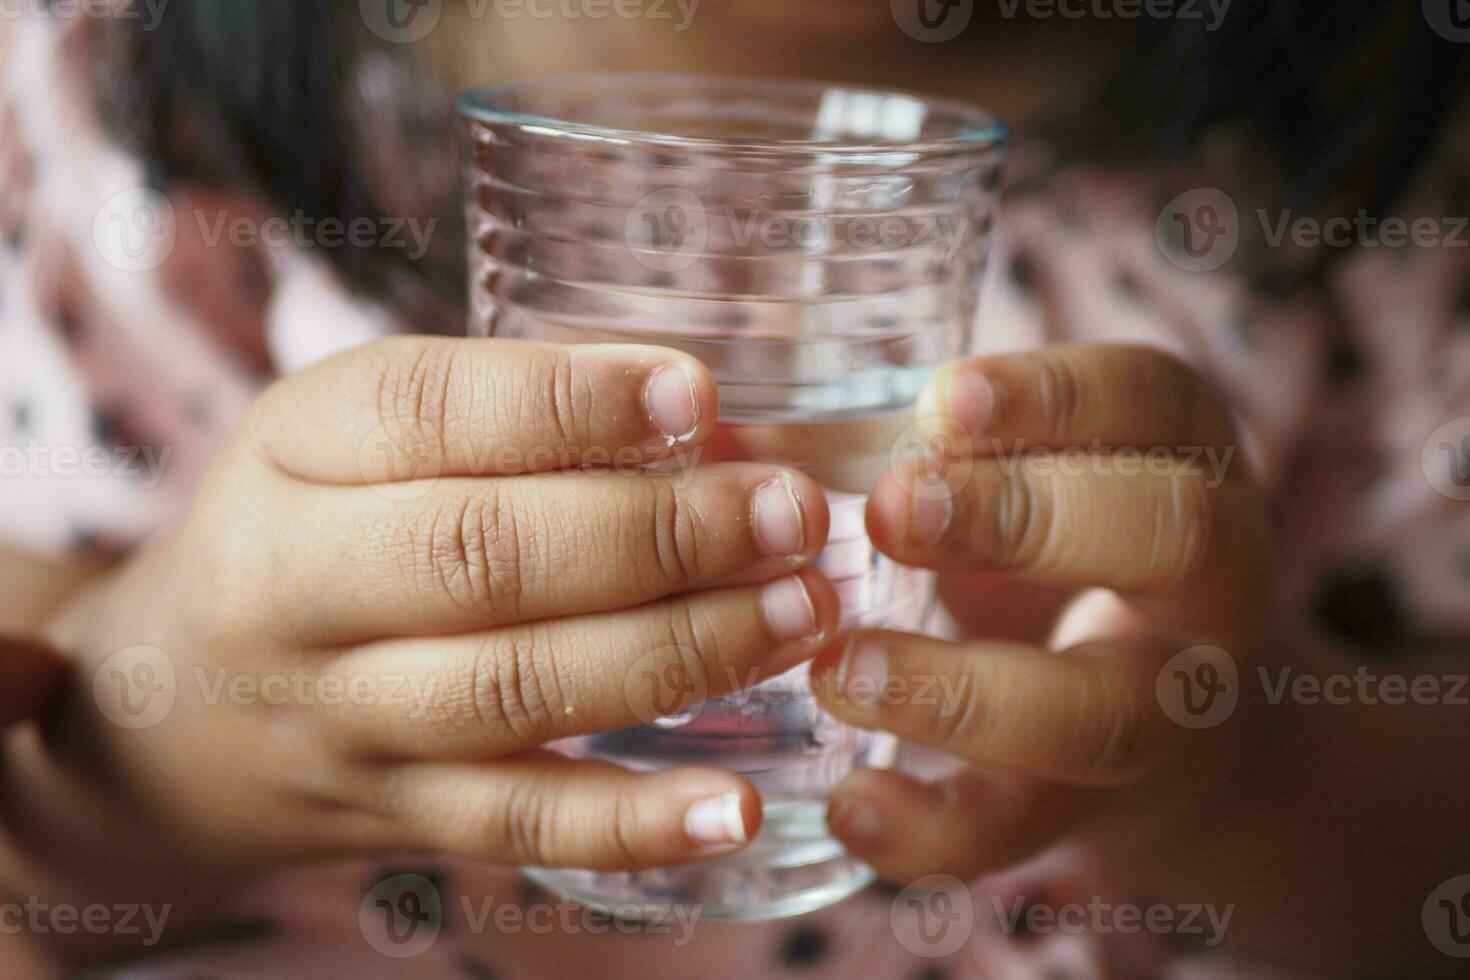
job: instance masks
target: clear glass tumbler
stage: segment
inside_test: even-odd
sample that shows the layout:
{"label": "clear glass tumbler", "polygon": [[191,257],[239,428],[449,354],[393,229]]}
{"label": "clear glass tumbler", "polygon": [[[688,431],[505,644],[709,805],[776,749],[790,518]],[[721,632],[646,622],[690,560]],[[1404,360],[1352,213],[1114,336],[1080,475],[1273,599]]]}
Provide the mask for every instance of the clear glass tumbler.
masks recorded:
{"label": "clear glass tumbler", "polygon": [[[988,252],[1006,131],[991,115],[966,105],[903,94],[796,82],[657,75],[586,75],[533,80],[473,91],[460,104],[466,132],[472,334],[574,343],[650,343],[684,350],[708,364],[720,386],[720,424],[699,461],[758,460],[791,463],[818,479],[829,491],[833,530],[818,563],[842,596],[844,624],[912,630],[922,626],[933,597],[931,574],[899,566],[873,549],[864,530],[865,494],[894,457],[917,449],[912,427],[916,397],[936,365],[969,349]],[[802,668],[757,688],[702,704],[688,677],[628,677],[628,691],[646,725],[560,744],[563,751],[647,769],[697,761],[748,774],[765,797],[764,827],[748,851],[718,861],[635,873],[529,869],[540,883],[593,906],[652,915],[676,904],[696,907],[704,919],[754,920],[807,912],[850,896],[873,877],[825,831],[828,792],[854,767],[892,765],[895,740],[840,724],[818,709]]]}

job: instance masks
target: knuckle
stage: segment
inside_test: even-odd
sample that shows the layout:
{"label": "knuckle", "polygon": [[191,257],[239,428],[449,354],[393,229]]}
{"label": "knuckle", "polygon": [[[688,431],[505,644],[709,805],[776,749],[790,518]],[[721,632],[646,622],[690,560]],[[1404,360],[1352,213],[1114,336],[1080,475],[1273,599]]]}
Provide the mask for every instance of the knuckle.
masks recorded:
{"label": "knuckle", "polygon": [[461,495],[429,509],[419,521],[409,523],[401,536],[400,561],[408,578],[420,589],[447,600],[462,609],[487,609],[497,616],[517,618],[528,564],[524,559],[522,529],[511,502],[489,482],[474,493]]}
{"label": "knuckle", "polygon": [[456,376],[455,361],[457,348],[451,344],[416,342],[390,345],[375,363],[374,396],[377,419],[397,455],[412,460],[438,458],[448,451],[449,414]]}
{"label": "knuckle", "polygon": [[1075,735],[1062,746],[1066,769],[1085,781],[1103,783],[1122,781],[1140,776],[1147,757],[1148,727],[1138,701],[1119,681],[1100,669],[1091,669],[1087,672],[1089,688],[1078,710]]}
{"label": "knuckle", "polygon": [[641,825],[636,800],[629,794],[621,794],[612,808],[608,828],[608,847],[620,866],[627,868],[637,868],[647,863],[643,857],[644,848],[639,845],[638,829]]}
{"label": "knuckle", "polygon": [[[981,761],[992,757],[1003,735],[1004,721],[1008,713],[999,693],[1005,690],[1004,679],[999,674],[986,678],[984,666],[977,662],[967,666],[968,673],[961,679],[961,696],[953,700],[945,699],[929,713],[929,722],[935,745],[956,746],[959,753]],[[987,697],[991,703],[981,704]]]}
{"label": "knuckle", "polygon": [[552,658],[537,658],[534,651],[537,644],[536,631],[532,630],[525,636],[510,636],[486,642],[472,658],[468,685],[474,720],[479,729],[521,748],[540,745],[554,736],[556,720],[564,710],[565,696]]}
{"label": "knuckle", "polygon": [[719,688],[718,681],[723,662],[718,629],[708,616],[697,611],[693,601],[686,599],[673,604],[667,625],[667,645],[681,661],[683,667],[696,684],[703,683],[703,687],[697,689],[714,693]]}
{"label": "knuckle", "polygon": [[989,522],[980,522],[981,539],[976,550],[1004,568],[1032,567],[1040,564],[1052,539],[1055,525],[1053,499],[1051,494],[1042,490],[1040,481],[1022,469],[1001,478],[995,487]]}
{"label": "knuckle", "polygon": [[544,417],[550,426],[552,435],[562,447],[584,446],[589,442],[590,420],[594,413],[592,385],[575,367],[571,352],[565,348],[549,347],[537,353],[527,374],[527,403],[538,414],[529,416],[523,414],[519,418]]}
{"label": "knuckle", "polygon": [[493,829],[492,836],[504,842],[509,853],[518,857],[518,863],[538,864],[550,861],[555,853],[555,839],[558,832],[548,787],[544,779],[524,773],[513,782],[508,791],[505,805],[494,819],[498,825]]}
{"label": "knuckle", "polygon": [[1204,481],[1190,475],[1176,472],[1168,477],[1167,491],[1155,504],[1153,553],[1155,566],[1149,570],[1150,583],[1161,582],[1166,589],[1190,585],[1199,581],[1219,557],[1216,553],[1215,513],[1217,498]]}
{"label": "knuckle", "polygon": [[1039,356],[1036,380],[1038,401],[1050,440],[1054,442],[1067,439],[1070,434],[1079,431],[1088,414],[1088,388],[1081,358],[1067,352],[1051,351]]}
{"label": "knuckle", "polygon": [[664,588],[677,588],[701,580],[703,558],[702,553],[700,524],[696,509],[689,504],[682,491],[671,481],[651,481],[645,518],[647,525],[647,546],[654,560],[652,564],[660,579],[659,585]]}

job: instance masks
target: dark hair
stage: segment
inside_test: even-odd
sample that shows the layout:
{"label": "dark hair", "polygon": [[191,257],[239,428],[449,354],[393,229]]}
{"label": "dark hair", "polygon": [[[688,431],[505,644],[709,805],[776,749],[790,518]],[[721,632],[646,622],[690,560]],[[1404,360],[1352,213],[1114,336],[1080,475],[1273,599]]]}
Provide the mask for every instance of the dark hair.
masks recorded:
{"label": "dark hair", "polygon": [[[337,273],[354,292],[390,301],[424,329],[455,329],[458,324],[441,322],[462,304],[464,289],[459,233],[458,169],[448,94],[435,91],[364,29],[353,5],[329,0],[173,0],[150,30],[141,29],[142,20],[112,22],[98,85],[115,134],[146,161],[157,184],[186,180],[248,188],[286,214],[299,212],[316,219],[436,218],[433,248],[417,259],[401,250],[343,245],[324,249]],[[394,74],[392,99],[380,100],[362,90],[363,71],[370,65]],[[396,155],[411,175],[381,164]]]}
{"label": "dark hair", "polygon": [[[1212,133],[1229,132],[1243,137],[1256,158],[1251,176],[1262,182],[1273,205],[1330,215],[1383,214],[1424,164],[1463,90],[1470,44],[1453,42],[1433,30],[1420,3],[1397,0],[1354,0],[1350,5],[1308,0],[1234,0],[1220,20],[1178,18],[1140,22],[1135,42],[1118,56],[1115,67],[1084,110],[1053,129],[1063,159],[1163,166],[1192,157]],[[1329,248],[1306,274],[1318,274],[1335,256]]]}
{"label": "dark hair", "polygon": [[[1116,69],[1085,112],[1055,129],[1064,159],[1162,165],[1186,157],[1212,130],[1229,129],[1247,135],[1284,202],[1337,213],[1382,212],[1422,164],[1459,93],[1470,45],[1451,42],[1431,30],[1420,4],[1401,0],[1356,0],[1351,5],[1308,0],[1234,0],[1217,25],[1203,19],[1139,20],[1118,52]],[[247,184],[282,209],[345,219],[381,213],[383,193],[373,188],[363,163],[369,143],[351,80],[367,57],[396,58],[363,29],[354,3],[332,0],[172,0],[156,30],[128,29],[120,79],[107,79],[120,129],[165,178],[187,177]],[[345,248],[332,255],[345,282],[366,294],[396,296],[413,287],[459,302],[463,286],[454,224],[460,213],[451,191],[442,187],[419,203],[449,224],[435,239],[444,249],[415,264],[400,254]],[[449,143],[449,102],[422,98],[416,118],[402,124],[433,135],[416,143],[420,169],[458,165]]]}

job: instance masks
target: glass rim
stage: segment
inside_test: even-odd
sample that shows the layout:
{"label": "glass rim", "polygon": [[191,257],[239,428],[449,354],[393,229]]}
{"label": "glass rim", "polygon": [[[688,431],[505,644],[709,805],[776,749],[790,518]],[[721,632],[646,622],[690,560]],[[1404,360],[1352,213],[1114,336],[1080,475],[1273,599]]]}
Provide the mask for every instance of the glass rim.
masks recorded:
{"label": "glass rim", "polygon": [[[1009,139],[1010,129],[990,112],[963,101],[895,89],[798,79],[670,72],[592,72],[549,75],[476,87],[464,92],[457,105],[462,117],[480,122],[544,130],[543,135],[558,135],[620,145],[732,152],[747,152],[798,157],[829,155],[852,156],[895,153],[933,154],[982,152],[1003,146]],[[964,125],[954,134],[933,138],[886,142],[778,138],[694,136],[620,128],[506,108],[494,103],[505,96],[575,84],[590,90],[632,84],[646,85],[659,82],[671,84],[677,92],[686,93],[696,87],[720,94],[738,92],[756,96],[787,94],[815,95],[828,90],[906,98],[951,114]]]}

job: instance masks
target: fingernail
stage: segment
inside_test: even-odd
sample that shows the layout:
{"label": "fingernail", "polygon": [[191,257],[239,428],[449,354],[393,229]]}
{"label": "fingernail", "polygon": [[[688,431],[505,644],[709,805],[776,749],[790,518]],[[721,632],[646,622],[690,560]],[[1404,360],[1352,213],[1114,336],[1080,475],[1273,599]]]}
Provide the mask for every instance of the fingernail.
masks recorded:
{"label": "fingernail", "polygon": [[753,496],[753,518],[757,540],[763,551],[773,557],[793,557],[801,554],[804,549],[804,532],[802,510],[789,475],[783,474],[778,478],[760,487]]}
{"label": "fingernail", "polygon": [[645,408],[654,427],[670,445],[688,438],[693,434],[698,424],[698,409],[697,394],[693,375],[683,366],[666,366],[658,369],[648,380],[644,394]]}
{"label": "fingernail", "polygon": [[805,584],[799,577],[789,577],[768,585],[762,594],[762,603],[766,619],[773,633],[780,639],[786,641],[796,641],[810,636],[816,630],[816,612]]}
{"label": "fingernail", "polygon": [[961,424],[972,437],[988,429],[995,410],[995,394],[993,386],[980,370],[972,369],[942,370],[921,394],[918,409],[920,416],[953,418]]}
{"label": "fingernail", "polygon": [[869,803],[847,799],[843,799],[832,803],[832,822],[843,840],[850,845],[875,845],[881,838],[883,823],[883,815],[878,808]]}
{"label": "fingernail", "polygon": [[912,502],[908,540],[912,545],[923,548],[931,547],[937,544],[945,534],[953,518],[954,510],[952,496],[947,493],[940,495],[914,493],[911,498]]}
{"label": "fingernail", "polygon": [[737,792],[731,792],[721,796],[699,801],[690,806],[685,815],[684,827],[691,840],[704,845],[719,845],[742,844],[748,840],[741,804],[741,795]]}
{"label": "fingernail", "polygon": [[860,705],[869,705],[875,703],[888,676],[888,660],[886,652],[882,646],[873,640],[859,640],[848,648],[839,667],[839,686],[848,701]]}

